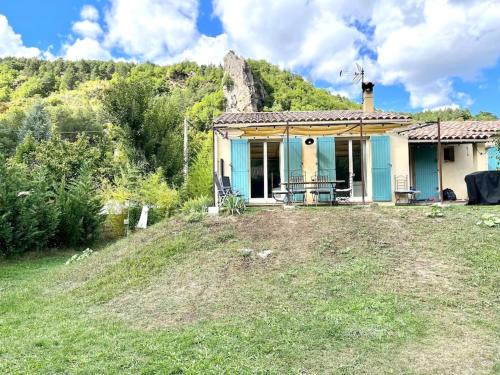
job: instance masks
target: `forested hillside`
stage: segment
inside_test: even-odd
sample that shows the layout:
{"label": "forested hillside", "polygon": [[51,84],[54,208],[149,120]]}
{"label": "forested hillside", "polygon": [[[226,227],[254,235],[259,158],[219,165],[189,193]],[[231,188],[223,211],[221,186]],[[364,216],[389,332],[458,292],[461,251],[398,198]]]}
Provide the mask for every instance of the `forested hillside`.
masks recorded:
{"label": "forested hillside", "polygon": [[[4,58],[0,60],[0,226],[0,253],[8,254],[53,245],[72,245],[85,244],[98,237],[103,218],[98,213],[105,202],[137,202],[136,212],[144,203],[155,207],[150,216],[151,223],[166,216],[188,199],[211,196],[211,139],[207,132],[214,117],[224,110],[223,85],[227,83],[221,66],[202,66],[188,62],[167,66],[118,62],[88,61],[69,62],[61,60],[49,61],[33,59]],[[263,110],[299,110],[359,108],[359,104],[316,88],[301,77],[281,70],[263,61],[250,61],[252,70],[262,81],[268,94]],[[182,125],[185,117],[190,122],[190,173],[186,182],[182,175]]]}

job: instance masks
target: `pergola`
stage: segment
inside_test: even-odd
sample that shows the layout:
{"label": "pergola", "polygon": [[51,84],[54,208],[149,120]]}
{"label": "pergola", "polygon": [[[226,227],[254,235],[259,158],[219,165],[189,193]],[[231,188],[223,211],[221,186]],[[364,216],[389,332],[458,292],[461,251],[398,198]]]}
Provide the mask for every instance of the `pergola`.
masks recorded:
{"label": "pergola", "polygon": [[[225,113],[215,120],[213,126],[213,157],[215,161],[218,157],[218,147],[216,133],[227,139],[229,130],[237,130],[241,132],[237,137],[242,138],[264,139],[272,137],[279,137],[287,140],[286,152],[288,165],[287,170],[287,181],[290,181],[290,157],[289,142],[290,136],[304,136],[308,137],[319,136],[347,136],[358,137],[362,140],[367,136],[384,133],[410,123],[411,118],[405,115],[387,112],[374,112],[368,113],[358,110],[353,111],[322,111],[300,112],[262,112],[240,113]],[[365,202],[364,157],[362,153],[361,168],[361,184],[363,205]],[[215,173],[216,166],[214,161],[213,169]],[[287,184],[287,190],[290,195],[289,188]]]}

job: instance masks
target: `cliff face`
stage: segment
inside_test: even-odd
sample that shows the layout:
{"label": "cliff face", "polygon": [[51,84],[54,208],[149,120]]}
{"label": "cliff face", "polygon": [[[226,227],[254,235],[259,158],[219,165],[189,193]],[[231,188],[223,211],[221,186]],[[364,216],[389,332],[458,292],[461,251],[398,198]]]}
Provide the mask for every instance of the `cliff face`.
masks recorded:
{"label": "cliff face", "polygon": [[237,55],[233,51],[229,51],[224,58],[224,93],[226,100],[226,112],[252,112],[261,111],[263,106],[264,100],[267,95],[265,90],[261,81],[254,77],[248,64],[243,58]]}

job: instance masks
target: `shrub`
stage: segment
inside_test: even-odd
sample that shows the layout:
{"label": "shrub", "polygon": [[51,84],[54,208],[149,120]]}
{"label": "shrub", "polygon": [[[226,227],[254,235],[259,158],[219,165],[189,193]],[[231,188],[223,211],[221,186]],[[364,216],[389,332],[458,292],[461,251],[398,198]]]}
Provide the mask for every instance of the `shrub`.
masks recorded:
{"label": "shrub", "polygon": [[208,211],[208,207],[210,206],[212,202],[211,198],[210,198],[206,196],[198,196],[200,197],[190,199],[185,202],[184,203],[181,211],[185,214],[187,214],[193,212],[198,212],[205,213]]}
{"label": "shrub", "polygon": [[228,196],[224,201],[222,207],[222,211],[227,213],[231,215],[242,214],[246,209],[246,207],[244,199],[238,196],[231,195],[233,196]]}
{"label": "shrub", "polygon": [[199,196],[211,196],[212,192],[212,175],[213,171],[212,162],[213,157],[212,154],[212,140],[210,136],[206,134],[206,138],[203,140],[201,148],[197,155],[193,164],[190,169],[186,185],[187,195],[192,198]]}
{"label": "shrub", "polygon": [[166,217],[170,216],[179,204],[179,195],[177,191],[169,187],[162,177],[162,172],[160,168],[156,172],[151,174],[141,181],[137,195],[138,201],[143,204],[148,204],[154,208],[161,217]]}
{"label": "shrub", "polygon": [[58,198],[58,204],[61,214],[61,219],[57,233],[57,239],[59,243],[66,245],[75,245],[91,243],[97,239],[99,234],[101,225],[105,218],[99,214],[102,204],[99,194],[96,194],[97,188],[91,176],[90,170],[85,169],[78,178],[70,182],[66,188],[64,182],[60,188]]}
{"label": "shrub", "polygon": [[181,210],[184,216],[184,219],[188,222],[196,222],[202,220],[205,216],[212,201],[209,197],[205,196],[200,196],[200,197],[187,200],[183,205]]}
{"label": "shrub", "polygon": [[59,212],[57,206],[54,202],[54,197],[43,177],[38,174],[28,178],[25,170],[20,165],[6,163],[4,159],[0,154],[0,255],[10,255],[31,250],[38,250],[48,246],[49,242],[53,239],[55,231],[59,221]]}

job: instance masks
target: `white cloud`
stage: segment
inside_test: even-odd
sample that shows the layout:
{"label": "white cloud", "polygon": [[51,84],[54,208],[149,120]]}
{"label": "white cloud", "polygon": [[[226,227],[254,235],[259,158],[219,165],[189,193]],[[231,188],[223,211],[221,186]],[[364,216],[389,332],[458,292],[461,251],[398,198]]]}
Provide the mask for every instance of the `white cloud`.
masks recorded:
{"label": "white cloud", "polygon": [[80,13],[81,19],[86,20],[93,21],[97,21],[99,18],[99,12],[94,6],[90,5],[84,5]]}
{"label": "white cloud", "polygon": [[383,0],[375,10],[371,22],[376,26],[373,43],[377,51],[382,84],[402,83],[410,93],[410,102],[413,107],[431,107],[449,105],[454,94],[451,79],[456,77],[466,80],[472,80],[479,77],[482,69],[493,66],[497,63],[500,56],[498,45],[500,38],[500,8],[497,1],[472,1],[464,2],[441,0],[430,0],[415,2],[408,2],[406,6],[395,0]]}
{"label": "white cloud", "polygon": [[194,0],[111,0],[111,7],[106,14],[106,21],[109,31],[106,37],[105,45],[110,48],[117,47],[121,49],[127,54],[139,57],[145,60],[160,61],[180,53],[191,47],[199,37],[196,27],[196,21],[198,13],[198,2]]}
{"label": "white cloud", "polygon": [[222,62],[224,55],[230,50],[226,34],[222,34],[215,37],[211,37],[202,35],[199,38],[192,46],[185,50],[183,52],[165,60],[161,63],[168,63],[186,60],[194,61],[200,64],[219,64]]}
{"label": "white cloud", "polygon": [[338,73],[340,69],[353,66],[356,61],[365,67],[367,78],[387,85],[402,84],[409,93],[411,107],[430,108],[455,104],[470,105],[473,100],[456,92],[453,86],[453,79],[474,80],[480,77],[482,69],[496,65],[500,57],[500,7],[497,0],[406,0],[353,1],[339,0],[276,0],[271,2],[264,0],[214,0],[215,13],[221,20],[230,46],[242,55],[254,58],[263,58],[286,68],[310,71],[311,78],[326,80],[339,89],[345,91],[345,85]]}
{"label": "white cloud", "polygon": [[0,57],[12,56],[17,57],[35,57],[40,56],[41,52],[38,48],[32,47],[28,47],[24,46],[21,36],[15,32],[4,15],[0,14]]}
{"label": "white cloud", "polygon": [[98,22],[95,22],[87,20],[83,20],[81,21],[75,22],[72,27],[72,30],[76,33],[84,37],[95,39],[100,36],[103,32]]}
{"label": "white cloud", "polygon": [[85,38],[81,39],[79,37],[75,42],[64,47],[64,58],[70,60],[90,59],[93,60],[111,60],[112,58],[111,53],[100,44],[97,40],[89,38]]}
{"label": "white cloud", "polygon": [[[354,3],[342,0],[333,1],[275,0],[271,2],[266,0],[244,0],[240,1],[224,0],[214,0],[215,14],[219,17],[228,36],[229,44],[240,54],[254,58],[265,59],[286,68],[313,68],[313,77],[323,78],[327,76],[333,78],[343,65],[358,58],[358,50],[356,45],[364,40],[365,36],[360,32],[345,19],[347,9],[355,11],[349,4]],[[367,5],[370,1],[363,1],[359,5]]]}
{"label": "white cloud", "polygon": [[64,45],[63,48],[64,58],[71,60],[89,59],[96,60],[108,60],[112,59],[111,53],[107,48],[106,49],[98,38],[102,36],[103,31],[99,23],[99,13],[95,7],[88,5],[84,5],[81,11],[81,20],[74,23],[72,28],[73,32],[79,35],[77,39],[73,41],[73,38],[69,38],[70,42]]}
{"label": "white cloud", "polygon": [[[430,108],[461,105],[470,106],[474,100],[468,94],[456,90],[453,83],[457,80],[469,81],[480,80],[483,69],[495,66],[500,60],[500,7],[497,0],[275,0],[213,0],[214,14],[222,22],[223,32],[217,36],[202,35],[197,28],[198,0],[109,0],[102,27],[98,10],[88,4],[81,9],[81,19],[73,24],[73,36],[63,48],[64,57],[73,59],[86,58],[111,59],[113,51],[119,51],[133,60],[169,63],[187,59],[202,63],[221,63],[224,54],[231,49],[246,57],[267,60],[284,68],[307,73],[309,79],[328,81],[332,92],[343,92],[354,98],[360,87],[338,76],[340,69],[353,68],[356,61],[364,66],[368,79],[387,85],[400,84],[409,92],[410,105],[415,108]],[[5,17],[0,15],[0,55],[41,56],[41,50],[24,46],[20,36],[13,31]]]}

